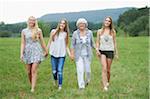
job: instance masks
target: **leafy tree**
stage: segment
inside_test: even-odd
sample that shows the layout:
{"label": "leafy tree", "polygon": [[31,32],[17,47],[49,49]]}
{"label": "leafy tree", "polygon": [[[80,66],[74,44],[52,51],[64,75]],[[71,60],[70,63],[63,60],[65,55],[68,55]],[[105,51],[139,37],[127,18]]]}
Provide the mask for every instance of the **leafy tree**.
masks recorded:
{"label": "leafy tree", "polygon": [[0,37],[11,37],[11,34],[13,34],[9,31],[0,31]]}
{"label": "leafy tree", "polygon": [[39,21],[38,23],[39,27],[42,31],[43,32],[43,36],[49,36],[50,30],[50,24],[42,22],[43,21]]}
{"label": "leafy tree", "polygon": [[120,29],[124,30],[125,33],[129,33],[130,36],[135,36],[148,35],[146,36],[150,35],[148,33],[149,25],[148,27],[149,22],[148,24],[149,20],[148,21],[149,17],[149,8],[147,7],[143,7],[145,8],[138,8],[140,9],[134,8],[129,10],[125,12],[121,15],[119,16],[118,23],[118,27],[120,27]]}

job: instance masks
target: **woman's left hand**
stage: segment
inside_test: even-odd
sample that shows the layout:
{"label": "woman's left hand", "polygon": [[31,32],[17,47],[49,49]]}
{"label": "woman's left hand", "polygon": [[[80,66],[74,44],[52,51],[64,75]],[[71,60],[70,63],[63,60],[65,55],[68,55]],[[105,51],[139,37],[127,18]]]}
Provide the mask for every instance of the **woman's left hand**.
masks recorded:
{"label": "woman's left hand", "polygon": [[117,59],[119,59],[118,54],[115,54],[115,59],[119,60]]}
{"label": "woman's left hand", "polygon": [[23,54],[21,54],[20,57],[21,62],[23,62]]}
{"label": "woman's left hand", "polygon": [[45,58],[46,57],[48,56],[48,52],[45,51],[44,54]]}

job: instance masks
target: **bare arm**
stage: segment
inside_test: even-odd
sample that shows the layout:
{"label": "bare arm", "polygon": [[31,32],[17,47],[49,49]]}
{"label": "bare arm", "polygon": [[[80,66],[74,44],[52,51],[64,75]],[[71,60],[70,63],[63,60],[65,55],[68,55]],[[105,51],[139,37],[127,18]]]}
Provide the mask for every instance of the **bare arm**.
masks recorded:
{"label": "bare arm", "polygon": [[96,45],[96,50],[98,50],[100,45],[100,36],[99,38],[100,34],[100,30],[97,31],[97,32]]}
{"label": "bare arm", "polygon": [[69,56],[70,58],[71,56],[71,54],[69,46],[69,36],[68,38],[68,43],[66,45],[66,49]]}
{"label": "bare arm", "polygon": [[68,44],[65,46],[67,46],[66,49],[69,56],[71,56],[71,54],[70,49]]}
{"label": "bare arm", "polygon": [[72,61],[74,59],[75,55],[74,56],[75,52],[75,50],[74,52],[76,42],[75,35],[75,31],[72,36],[71,43],[71,55]]}
{"label": "bare arm", "polygon": [[41,29],[39,32],[40,37],[40,41],[41,45],[45,52],[45,56],[47,56],[48,52],[48,50],[47,50],[45,42],[43,36]]}
{"label": "bare arm", "polygon": [[101,29],[97,31],[97,32],[96,45],[96,52],[99,57],[100,55],[99,49],[100,45],[100,39]]}
{"label": "bare arm", "polygon": [[118,52],[116,39],[116,31],[114,31],[113,39],[115,51],[115,55],[117,56],[118,59]]}
{"label": "bare arm", "polygon": [[50,34],[49,39],[47,46],[47,49],[51,48],[50,47],[50,45],[52,41],[52,36],[53,36],[55,32],[53,30]]}
{"label": "bare arm", "polygon": [[21,61],[23,59],[23,55],[25,47],[25,37],[23,31],[21,34],[21,43],[20,56]]}
{"label": "bare arm", "polygon": [[91,34],[92,37],[91,42],[91,44],[92,48],[96,49],[95,43],[93,35],[93,31]]}
{"label": "bare arm", "polygon": [[48,50],[52,41],[52,36],[53,32],[51,32],[49,38],[47,46],[47,48]]}
{"label": "bare arm", "polygon": [[71,59],[74,60],[75,56],[74,48],[71,48],[70,52],[71,50]]}

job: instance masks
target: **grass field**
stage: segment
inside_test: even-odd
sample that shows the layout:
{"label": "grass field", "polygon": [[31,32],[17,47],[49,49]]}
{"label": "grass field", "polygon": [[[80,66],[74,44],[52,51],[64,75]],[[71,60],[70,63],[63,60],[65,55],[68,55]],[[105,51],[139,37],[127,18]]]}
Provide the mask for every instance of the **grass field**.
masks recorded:
{"label": "grass field", "polygon": [[[79,90],[77,84],[76,72],[76,68],[74,62],[67,57],[65,62],[64,71],[63,89],[59,92],[53,85],[52,81],[51,66],[49,62],[49,57],[45,60],[40,65],[38,69],[38,75],[37,84],[36,88],[35,93],[30,93],[30,88],[27,77],[27,74],[25,70],[24,64],[21,63],[19,59],[20,49],[20,38],[0,38],[0,99],[149,99],[149,77],[148,72],[149,74],[148,62],[149,58],[148,57],[149,53],[148,52],[148,37],[133,37],[135,38],[127,37],[129,38],[118,37],[117,40],[119,52],[119,61],[114,60],[112,65],[111,72],[111,84],[108,92],[103,92],[100,85],[101,79],[101,66],[99,61],[94,52],[93,60],[91,65],[92,73],[92,77],[91,82],[88,87],[87,87],[82,91]],[[46,44],[49,39],[45,38]]]}

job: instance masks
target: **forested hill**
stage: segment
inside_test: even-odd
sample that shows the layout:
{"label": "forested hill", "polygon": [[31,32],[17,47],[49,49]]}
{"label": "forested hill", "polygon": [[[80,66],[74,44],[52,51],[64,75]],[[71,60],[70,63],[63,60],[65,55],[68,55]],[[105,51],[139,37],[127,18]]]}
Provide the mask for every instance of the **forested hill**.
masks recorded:
{"label": "forested hill", "polygon": [[38,19],[46,22],[51,22],[56,21],[56,22],[62,18],[65,18],[69,21],[75,21],[79,18],[82,17],[86,18],[89,22],[98,23],[102,22],[105,16],[112,16],[113,20],[116,21],[118,20],[119,15],[132,8],[129,7],[127,7],[123,8],[109,9],[100,10],[86,11],[76,12],[64,13],[48,14],[44,15]]}
{"label": "forested hill", "polygon": [[118,22],[118,26],[131,36],[138,36],[143,35],[148,36],[149,34],[149,12],[150,8],[148,7],[145,7],[141,8],[133,8],[129,10],[124,12],[123,14],[119,16]]}
{"label": "forested hill", "polygon": [[[94,31],[98,30],[101,26],[105,16],[111,16],[113,19],[116,31],[118,36],[149,36],[149,8],[147,7],[144,7],[140,8],[129,8],[111,9],[106,10],[88,11],[71,13],[53,14],[48,14],[38,19],[41,21],[38,21],[39,27],[42,29],[44,37],[45,36],[49,36],[50,30],[57,27],[57,23],[59,20],[59,19],[64,17],[68,19],[69,21],[69,26],[71,34],[75,29],[76,31],[75,21],[80,17],[85,17],[88,21],[89,25],[88,28]],[[26,23],[25,22],[21,23],[11,24],[6,24],[3,22],[1,22],[0,25],[0,37],[15,37],[20,36],[20,33],[22,29],[26,27]],[[52,17],[49,17],[50,16]]]}

